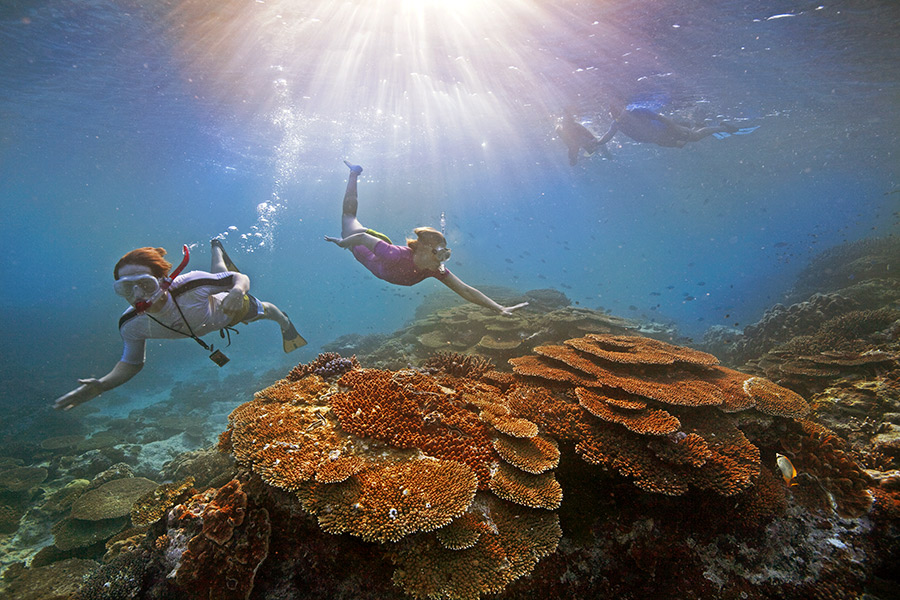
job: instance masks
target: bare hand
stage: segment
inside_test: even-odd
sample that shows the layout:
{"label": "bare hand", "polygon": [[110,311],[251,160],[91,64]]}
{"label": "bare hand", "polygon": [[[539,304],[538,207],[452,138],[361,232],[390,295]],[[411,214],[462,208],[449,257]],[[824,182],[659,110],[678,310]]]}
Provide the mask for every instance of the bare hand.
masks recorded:
{"label": "bare hand", "polygon": [[328,236],[324,236],[324,240],[330,242],[331,242],[343,248],[343,244],[344,240],[341,238],[337,238]]}
{"label": "bare hand", "polygon": [[230,290],[224,299],[222,304],[222,308],[225,313],[230,316],[235,316],[239,314],[243,307],[244,292],[239,289],[235,288]]}
{"label": "bare hand", "polygon": [[501,307],[501,314],[507,316],[511,316],[512,312],[520,308],[527,306],[530,303],[526,302],[525,302],[509,307]]}
{"label": "bare hand", "polygon": [[79,381],[82,385],[57,399],[54,404],[54,408],[58,410],[69,410],[96,397],[101,394],[104,390],[102,382],[95,378],[79,379]]}

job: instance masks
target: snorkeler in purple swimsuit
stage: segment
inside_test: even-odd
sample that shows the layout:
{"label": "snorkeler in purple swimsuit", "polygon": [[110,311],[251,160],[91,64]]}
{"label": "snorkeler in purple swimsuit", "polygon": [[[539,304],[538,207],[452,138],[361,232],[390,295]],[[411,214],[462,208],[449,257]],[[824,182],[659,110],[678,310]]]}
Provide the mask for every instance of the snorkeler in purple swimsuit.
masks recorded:
{"label": "snorkeler in purple swimsuit", "polygon": [[352,251],[356,259],[378,278],[397,285],[411,286],[429,277],[435,278],[466,300],[507,315],[519,308],[526,306],[527,302],[507,307],[500,305],[475,288],[466,284],[447,269],[443,264],[450,256],[445,237],[440,231],[430,227],[420,227],[413,230],[418,239],[408,239],[405,246],[393,245],[387,236],[364,226],[358,221],[356,215],[358,207],[357,180],[362,171],[362,167],[345,162],[351,170],[343,202],[342,217],[342,238],[324,236],[325,240]]}

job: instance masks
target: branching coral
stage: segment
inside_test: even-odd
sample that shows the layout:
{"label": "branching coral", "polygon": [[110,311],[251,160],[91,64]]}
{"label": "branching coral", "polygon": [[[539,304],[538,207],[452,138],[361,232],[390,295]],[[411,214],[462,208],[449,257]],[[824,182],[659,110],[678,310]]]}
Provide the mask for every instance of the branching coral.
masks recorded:
{"label": "branching coral", "polygon": [[423,369],[428,372],[442,372],[457,377],[477,378],[486,372],[494,369],[495,365],[490,359],[477,355],[471,355],[452,352],[436,352],[423,365]]}
{"label": "branching coral", "polygon": [[864,514],[872,506],[872,496],[867,490],[871,478],[856,464],[845,442],[824,426],[807,420],[800,420],[793,423],[782,441],[784,451],[789,454],[798,473],[794,480],[797,484],[796,494],[819,499],[822,506],[833,508],[841,517],[856,518]]}

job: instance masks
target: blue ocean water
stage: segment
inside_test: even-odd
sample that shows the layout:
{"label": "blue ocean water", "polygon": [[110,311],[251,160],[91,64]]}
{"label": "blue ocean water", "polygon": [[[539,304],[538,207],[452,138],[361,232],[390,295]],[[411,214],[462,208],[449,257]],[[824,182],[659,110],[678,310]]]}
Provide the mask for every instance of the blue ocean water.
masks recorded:
{"label": "blue ocean water", "polygon": [[[210,238],[221,234],[234,261],[252,278],[252,292],[286,310],[310,345],[285,356],[274,323],[246,325],[227,352],[233,361],[220,371],[191,340],[149,344],[147,366],[134,380],[94,401],[102,410],[153,403],[176,383],[250,378],[312,360],[324,345],[345,333],[389,333],[408,321],[424,296],[443,286],[432,280],[404,289],[380,282],[322,236],[339,234],[340,203],[347,176],[343,158],[362,164],[359,218],[398,241],[416,226],[446,220],[452,271],[474,287],[558,288],[581,305],[635,318],[674,323],[685,337],[699,337],[712,324],[742,328],[783,297],[799,271],[814,254],[843,242],[897,233],[900,68],[896,1],[815,3],[662,1],[642,2],[377,0],[368,2],[268,1],[10,0],[0,5],[0,248],[4,257],[0,351],[1,403],[43,413],[81,377],[100,376],[112,368],[122,349],[115,322],[126,305],[112,291],[112,268],[119,256],[138,246],[164,246],[177,264],[182,243],[192,247],[190,268],[207,269]],[[553,126],[567,108],[599,136],[607,129],[611,103],[641,97],[666,98],[662,111],[684,122],[760,127],[750,135],[710,138],[676,149],[637,144],[617,134],[608,150],[570,166]]]}

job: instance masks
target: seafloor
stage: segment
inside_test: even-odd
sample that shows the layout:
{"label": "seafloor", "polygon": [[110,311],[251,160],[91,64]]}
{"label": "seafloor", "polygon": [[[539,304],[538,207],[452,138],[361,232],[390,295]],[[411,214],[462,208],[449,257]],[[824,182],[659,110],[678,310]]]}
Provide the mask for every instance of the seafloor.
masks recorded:
{"label": "seafloor", "polygon": [[177,385],[155,405],[116,419],[86,409],[78,418],[59,413],[7,414],[0,432],[0,596],[19,599],[180,598],[324,599],[351,598],[734,598],[883,599],[900,598],[900,293],[900,277],[889,265],[900,255],[898,240],[888,238],[838,246],[812,261],[785,299],[744,331],[712,327],[701,344],[685,344],[673,327],[635,321],[576,306],[557,290],[491,291],[500,300],[531,302],[511,319],[433,296],[406,327],[392,334],[335,339],[315,361],[286,372],[227,379],[220,384]]}

